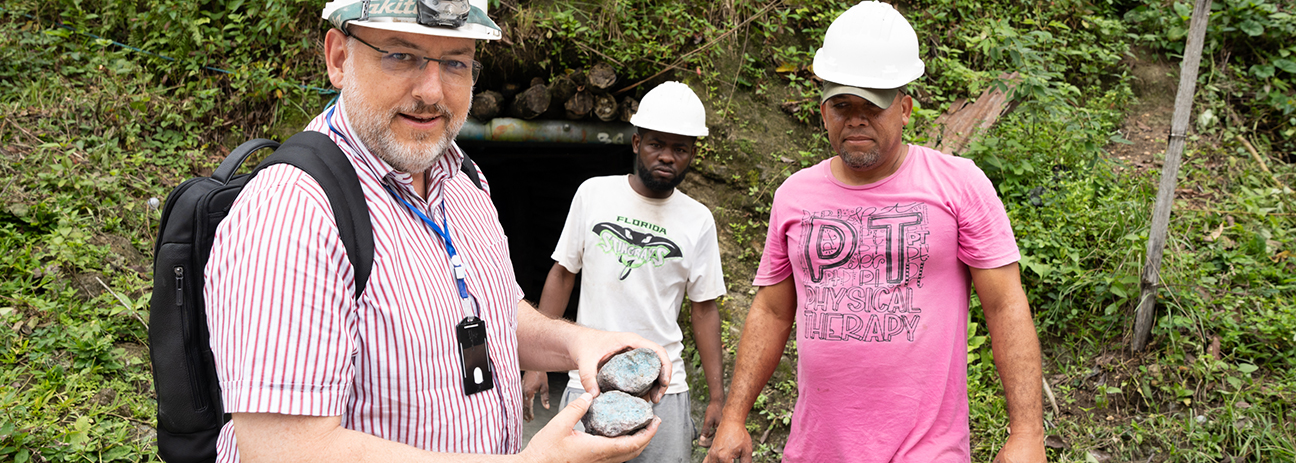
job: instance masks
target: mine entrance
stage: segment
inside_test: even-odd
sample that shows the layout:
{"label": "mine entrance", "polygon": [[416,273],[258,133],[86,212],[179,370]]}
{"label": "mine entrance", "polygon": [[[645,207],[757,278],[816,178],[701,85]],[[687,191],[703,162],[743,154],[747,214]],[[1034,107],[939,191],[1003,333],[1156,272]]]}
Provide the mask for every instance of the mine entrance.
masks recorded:
{"label": "mine entrance", "polygon": [[[561,232],[574,194],[581,183],[591,177],[630,173],[633,165],[633,152],[628,144],[608,144],[486,141],[461,139],[457,142],[478,164],[489,182],[493,201],[499,213],[501,225],[509,238],[510,252],[518,281],[530,301],[538,303],[545,280],[554,261],[550,258]],[[574,290],[565,316],[574,320],[576,299]]]}

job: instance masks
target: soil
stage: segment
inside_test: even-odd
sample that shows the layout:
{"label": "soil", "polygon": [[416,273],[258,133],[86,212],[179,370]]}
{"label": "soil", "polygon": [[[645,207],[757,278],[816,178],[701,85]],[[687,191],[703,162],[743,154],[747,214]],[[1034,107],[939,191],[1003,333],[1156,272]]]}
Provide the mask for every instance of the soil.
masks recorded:
{"label": "soil", "polygon": [[813,128],[809,128],[778,108],[792,95],[756,95],[748,89],[707,92],[694,83],[695,92],[704,98],[711,132],[704,142],[709,146],[694,164],[692,173],[679,189],[712,209],[716,220],[728,294],[722,301],[723,316],[739,330],[754,292],[751,282],[763,247],[768,210],[761,207],[767,205],[775,190],[787,176],[800,168],[790,160],[803,158],[800,151],[813,151]]}
{"label": "soil", "polygon": [[1112,159],[1118,161],[1118,168],[1144,172],[1160,168],[1164,159],[1164,155],[1170,132],[1175,95],[1178,83],[1178,70],[1176,65],[1154,57],[1144,51],[1137,51],[1131,56],[1127,56],[1123,62],[1133,76],[1133,90],[1137,99],[1135,105],[1129,111],[1120,131],[1121,136],[1132,143],[1112,143],[1106,147]]}

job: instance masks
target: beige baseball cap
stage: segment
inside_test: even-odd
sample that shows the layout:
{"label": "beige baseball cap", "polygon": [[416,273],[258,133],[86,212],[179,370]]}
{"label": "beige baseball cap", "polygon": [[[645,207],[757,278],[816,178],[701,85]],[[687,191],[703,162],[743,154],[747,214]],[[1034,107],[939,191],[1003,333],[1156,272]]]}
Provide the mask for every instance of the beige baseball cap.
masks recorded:
{"label": "beige baseball cap", "polygon": [[882,109],[887,109],[893,102],[899,91],[899,88],[885,89],[869,89],[838,84],[833,82],[824,81],[823,92],[822,90],[821,104],[834,96],[846,94],[858,96],[871,102]]}

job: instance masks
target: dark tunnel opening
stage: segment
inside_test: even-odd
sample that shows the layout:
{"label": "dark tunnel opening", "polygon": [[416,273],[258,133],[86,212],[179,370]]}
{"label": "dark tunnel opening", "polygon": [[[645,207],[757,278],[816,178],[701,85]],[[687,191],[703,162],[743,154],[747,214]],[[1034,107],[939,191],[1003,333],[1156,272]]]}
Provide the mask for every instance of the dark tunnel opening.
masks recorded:
{"label": "dark tunnel opening", "polygon": [[[582,182],[591,177],[631,173],[634,153],[629,145],[533,142],[504,142],[469,140],[457,140],[458,144],[479,166],[489,182],[493,201],[498,211],[502,226],[509,239],[509,248],[516,276],[528,300],[538,304],[547,275],[554,262],[550,257],[560,235],[576,190]],[[574,320],[580,282],[579,275],[564,316]]]}

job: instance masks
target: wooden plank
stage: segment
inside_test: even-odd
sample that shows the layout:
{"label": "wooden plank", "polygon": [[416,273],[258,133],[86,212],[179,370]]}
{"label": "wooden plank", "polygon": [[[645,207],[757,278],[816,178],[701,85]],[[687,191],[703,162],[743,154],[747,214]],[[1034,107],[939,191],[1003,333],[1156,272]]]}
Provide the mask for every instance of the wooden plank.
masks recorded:
{"label": "wooden plank", "polygon": [[1176,184],[1189,121],[1207,25],[1210,14],[1211,0],[1196,0],[1190,22],[1190,28],[1180,75],[1180,83],[1176,97],[1170,135],[1152,219],[1152,223],[1147,245],[1147,260],[1141,276],[1141,293],[1136,315],[1132,349],[1139,352],[1146,347],[1155,316],[1155,302],[1160,283],[1160,270],[1167,229],[1173,203]]}
{"label": "wooden plank", "polygon": [[1007,83],[1007,92],[997,87],[988,88],[974,103],[970,104],[964,99],[957,100],[940,116],[934,121],[928,133],[929,140],[933,140],[931,147],[941,152],[954,155],[961,153],[970,141],[992,127],[999,117],[1007,113],[1010,108],[1008,96],[1017,85],[1019,73],[999,75],[999,79]]}

